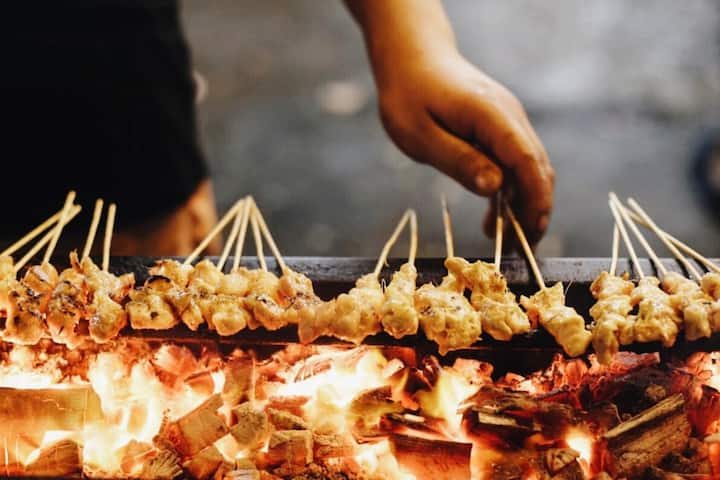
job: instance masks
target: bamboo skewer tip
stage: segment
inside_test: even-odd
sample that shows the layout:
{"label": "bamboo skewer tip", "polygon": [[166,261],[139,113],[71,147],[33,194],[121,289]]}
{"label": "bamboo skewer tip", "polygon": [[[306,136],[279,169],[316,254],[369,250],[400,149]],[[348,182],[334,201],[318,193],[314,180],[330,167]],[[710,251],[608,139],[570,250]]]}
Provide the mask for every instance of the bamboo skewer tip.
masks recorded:
{"label": "bamboo skewer tip", "polygon": [[541,290],[545,290],[547,288],[531,248],[522,228],[513,213],[509,205],[505,201],[504,205],[504,209],[514,229],[523,249],[538,284]]}

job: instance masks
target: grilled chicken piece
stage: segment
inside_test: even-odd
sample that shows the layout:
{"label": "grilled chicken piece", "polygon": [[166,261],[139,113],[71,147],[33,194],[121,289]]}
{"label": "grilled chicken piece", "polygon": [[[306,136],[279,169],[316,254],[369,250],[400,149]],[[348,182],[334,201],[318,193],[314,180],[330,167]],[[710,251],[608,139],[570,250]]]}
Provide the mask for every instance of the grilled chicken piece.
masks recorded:
{"label": "grilled chicken piece", "polygon": [[382,325],[385,331],[395,338],[399,338],[417,333],[419,323],[418,314],[414,302],[414,296],[416,288],[417,270],[412,264],[406,263],[394,274],[390,283],[385,290],[384,301],[382,308]]}
{"label": "grilled chicken piece", "polygon": [[584,319],[572,308],[565,305],[565,297],[562,283],[558,282],[552,287],[541,290],[529,298],[524,296],[521,299],[521,303],[525,308],[530,319],[535,319],[550,333],[569,356],[578,356],[586,351],[592,337],[591,332],[586,329]]}
{"label": "grilled chicken piece", "polygon": [[711,309],[714,299],[704,291],[700,284],[675,272],[668,272],[662,283],[663,288],[670,296],[670,303],[680,315],[682,315],[686,338],[690,341],[705,337],[710,337],[712,333],[711,322]]}
{"label": "grilled chicken piece", "polygon": [[156,262],[154,266],[149,269],[149,273],[153,276],[158,276],[165,277],[171,280],[174,284],[180,288],[185,288],[188,284],[192,272],[193,274],[193,266],[182,264],[174,260],[168,259],[164,259]]}
{"label": "grilled chicken piece", "polygon": [[88,291],[84,276],[74,268],[69,268],[60,273],[57,285],[51,294],[46,317],[46,321],[51,338],[57,343],[65,344],[71,348],[78,346],[83,340],[77,329],[78,324],[86,317],[86,310],[88,302]]}
{"label": "grilled chicken piece", "polygon": [[592,331],[592,343],[598,359],[601,364],[609,364],[614,356],[619,350],[619,346],[632,343],[634,339],[634,318],[628,317],[633,307],[630,301],[630,294],[634,287],[633,283],[624,278],[603,271],[591,285],[590,290],[597,301],[590,311],[590,315],[595,321]]}
{"label": "grilled chicken piece", "polygon": [[14,265],[13,257],[6,255],[3,256],[0,256],[0,281],[9,277],[15,278]]}
{"label": "grilled chicken piece", "polygon": [[466,348],[478,341],[482,332],[482,322],[480,313],[476,311],[463,294],[464,284],[449,273],[438,287],[430,283],[421,286],[415,293],[414,300],[419,317],[419,323],[427,338],[437,343],[440,354],[444,355],[450,351]]}
{"label": "grilled chicken piece", "polygon": [[515,295],[509,291],[506,280],[502,274],[495,269],[494,265],[479,261],[471,263],[464,259],[457,257],[451,257],[445,260],[445,265],[449,272],[461,280],[471,291],[470,303],[481,314],[483,330],[497,340],[507,341],[517,334],[527,333],[532,328],[527,316],[518,305]]}
{"label": "grilled chicken piece", "polygon": [[279,293],[282,305],[286,305],[284,316],[285,323],[290,324],[299,324],[304,321],[311,321],[315,316],[315,310],[324,302],[315,294],[312,282],[308,277],[300,273],[288,270],[280,277],[279,286]]}
{"label": "grilled chicken piece", "polygon": [[204,260],[196,264],[189,276],[189,280],[187,284],[189,290],[194,293],[211,294],[216,293],[223,279],[223,274],[217,267],[217,266],[208,260]]}
{"label": "grilled chicken piece", "polygon": [[46,334],[45,313],[53,291],[58,282],[58,272],[50,263],[43,264],[30,267],[21,281],[14,284],[14,288],[8,295],[12,299],[13,307],[17,307],[14,315],[7,317],[3,338],[7,341],[18,344],[29,345],[35,344]]}
{"label": "grilled chicken piece", "polygon": [[[131,301],[127,303],[126,309],[132,329],[143,329],[160,330],[169,329],[175,326],[181,318],[173,308],[173,303],[166,300],[180,291],[170,278],[157,275],[149,278],[143,287],[130,292]],[[190,297],[182,292],[184,297]]]}
{"label": "grilled chicken piece", "polygon": [[261,325],[268,330],[276,330],[288,324],[285,315],[285,309],[281,302],[280,287],[280,280],[274,273],[258,269],[249,271],[250,287],[244,303],[246,309],[252,313],[252,317],[248,323],[249,328],[254,329]]}
{"label": "grilled chicken piece", "polygon": [[244,308],[243,299],[233,295],[217,294],[197,299],[199,305],[204,317],[208,323],[209,327],[217,331],[219,335],[224,336],[234,335],[246,327],[252,315]]}
{"label": "grilled chicken piece", "polygon": [[704,292],[716,301],[720,300],[720,273],[713,272],[709,272],[702,276],[701,285]]}
{"label": "grilled chicken piece", "polygon": [[683,322],[671,302],[670,296],[659,288],[660,282],[656,277],[646,277],[641,279],[631,293],[631,303],[639,305],[638,313],[634,328],[635,332],[635,341],[646,342],[661,341],[664,346],[672,346],[676,339],[680,326]]}

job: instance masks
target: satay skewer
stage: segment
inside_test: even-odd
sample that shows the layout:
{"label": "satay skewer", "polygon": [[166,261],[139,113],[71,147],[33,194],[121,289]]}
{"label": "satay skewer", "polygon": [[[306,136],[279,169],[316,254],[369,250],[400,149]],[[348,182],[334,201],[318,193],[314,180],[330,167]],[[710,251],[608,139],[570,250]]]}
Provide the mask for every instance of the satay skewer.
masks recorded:
{"label": "satay skewer", "polygon": [[96,200],[91,223],[86,240],[82,253],[81,259],[87,258],[90,254],[102,213],[104,200],[100,198]]}
{"label": "satay skewer", "polygon": [[[257,217],[251,210],[250,217],[250,222],[253,234],[256,250],[256,254],[260,267],[264,271],[268,271],[267,266],[264,254],[263,243],[262,237],[259,229]],[[253,206],[254,208],[254,201]]]}
{"label": "satay skewer", "polygon": [[446,248],[446,258],[454,257],[454,246],[452,228],[452,223],[446,199],[444,195],[441,197],[442,213],[443,219],[444,233]]}
{"label": "satay skewer", "polygon": [[496,201],[498,206],[496,214],[495,237],[494,265],[496,270],[499,272],[500,270],[502,253],[503,239],[504,222],[502,204],[503,206],[502,193],[498,192]]}
{"label": "satay skewer", "polygon": [[611,261],[608,273],[612,276],[615,276],[616,272],[618,259],[619,255],[619,230],[617,224],[614,224],[613,231],[612,242],[611,257]]}
{"label": "satay skewer", "polygon": [[[217,267],[221,272],[226,262],[233,244],[236,241],[243,218],[244,209],[238,209],[236,216],[227,239],[226,240],[223,250],[216,264]],[[240,200],[243,208],[248,201],[247,198]]]}
{"label": "satay skewer", "polygon": [[241,258],[249,221],[251,209],[253,201],[251,196],[248,196],[244,199],[246,200],[241,211],[238,213],[242,216],[242,220],[237,238],[233,260],[232,270],[234,271],[239,268],[239,263]]}
{"label": "satay skewer", "polygon": [[[27,262],[31,260],[42,248],[49,243],[55,234],[55,230],[54,229],[49,232],[30,249],[13,267],[15,273],[19,272]],[[71,210],[68,216],[65,218],[64,223],[67,224],[79,214],[82,208],[78,205],[75,205]]]}
{"label": "satay skewer", "polygon": [[76,195],[76,191],[70,191],[66,197],[63,209],[60,219],[55,228],[51,239],[43,258],[43,264],[48,263],[55,249],[61,233],[66,224],[66,220],[72,207]]}
{"label": "satay skewer", "polygon": [[210,243],[225,227],[234,218],[241,206],[241,199],[233,205],[211,230],[191,254],[187,256],[182,265],[190,265],[205,249]]}
{"label": "satay skewer", "polygon": [[413,266],[414,266],[417,254],[418,238],[417,213],[413,210],[411,210],[410,219],[410,242],[408,258],[408,263]]}
{"label": "satay skewer", "polygon": [[633,198],[629,198],[628,203],[644,221],[648,224],[650,229],[654,232],[684,267],[690,273],[699,280],[703,277],[698,271],[663,234],[659,228],[651,218]]}
{"label": "satay skewer", "polygon": [[289,270],[283,259],[261,212],[254,201],[252,212],[257,221],[257,224],[261,232],[272,252],[283,274],[288,273]]}
{"label": "satay skewer", "polygon": [[109,268],[110,252],[113,232],[116,212],[116,204],[112,203],[109,206],[106,220],[106,224],[103,247],[102,264],[102,270],[107,273]]}
{"label": "satay skewer", "polygon": [[627,214],[627,210],[612,191],[609,195],[611,200],[614,204],[618,212],[625,222],[630,228],[637,239],[653,262],[660,273],[664,276],[666,276],[668,272],[667,268],[663,265],[656,253],[637,226],[630,218]]}
{"label": "satay skewer", "polygon": [[635,270],[639,278],[642,279],[646,277],[639,261],[636,252],[625,227],[624,221],[617,208],[613,199],[609,197],[608,204],[614,219],[616,227],[618,228]]}
{"label": "satay skewer", "polygon": [[390,251],[396,242],[399,236],[409,220],[411,215],[411,210],[407,210],[401,218],[391,236],[385,244],[381,252],[373,272],[373,277],[378,278],[382,269],[385,265]]}
{"label": "satay skewer", "polygon": [[34,228],[0,253],[0,257],[11,255],[31,241],[47,229],[58,222],[63,212],[63,208]]}
{"label": "satay skewer", "polygon": [[541,290],[546,290],[546,285],[537,264],[536,260],[522,228],[513,213],[507,202],[504,206],[505,211],[515,231],[519,241],[530,264],[532,271]]}

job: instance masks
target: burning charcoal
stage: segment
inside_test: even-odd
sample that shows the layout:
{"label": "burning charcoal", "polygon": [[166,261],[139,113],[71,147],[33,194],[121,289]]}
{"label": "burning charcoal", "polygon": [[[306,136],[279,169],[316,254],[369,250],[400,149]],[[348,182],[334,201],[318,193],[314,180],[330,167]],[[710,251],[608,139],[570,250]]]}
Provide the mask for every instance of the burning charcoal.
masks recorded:
{"label": "burning charcoal", "polygon": [[544,458],[545,466],[550,473],[554,475],[574,463],[577,463],[576,459],[580,456],[575,450],[565,448],[561,449],[550,449],[545,452]]}
{"label": "burning charcoal", "polygon": [[531,423],[521,423],[515,418],[485,410],[480,407],[474,407],[465,411],[463,418],[463,424],[468,434],[479,437],[501,448],[509,448],[513,445],[518,446],[522,445],[525,439],[529,436],[540,431],[539,428]]}
{"label": "burning charcoal", "polygon": [[234,406],[249,399],[251,391],[253,387],[254,367],[254,359],[247,357],[245,358],[239,358],[228,361],[224,369],[225,382],[222,394],[223,399],[227,405]]}
{"label": "burning charcoal", "polygon": [[191,457],[220,438],[227,434],[229,430],[223,419],[218,415],[217,411],[222,405],[222,397],[217,394],[210,397],[198,407],[176,421],[165,421],[154,441],[157,445],[172,448],[184,457]]}
{"label": "burning charcoal", "polygon": [[392,434],[390,438],[392,449],[400,465],[406,470],[421,479],[445,480],[467,479],[471,478],[470,463],[472,444],[440,440],[435,440],[396,434]]}
{"label": "burning charcoal", "polygon": [[305,404],[307,404],[310,398],[305,396],[284,396],[282,397],[271,397],[268,401],[267,408],[275,408],[273,409],[289,412],[297,416],[303,416],[303,408]]}
{"label": "burning charcoal", "polygon": [[224,473],[222,480],[261,480],[261,475],[254,463],[248,459],[241,459],[236,462],[235,468]]}
{"label": "burning charcoal", "polygon": [[179,464],[179,459],[176,454],[168,450],[162,450],[156,456],[146,463],[138,478],[152,480],[171,480],[180,476],[183,472]]}
{"label": "burning charcoal", "polygon": [[256,409],[249,401],[234,408],[233,410],[237,423],[230,428],[230,433],[242,448],[254,449],[260,447],[270,433],[270,424],[266,413]]}
{"label": "burning charcoal", "polygon": [[215,382],[212,376],[212,372],[206,370],[192,374],[187,377],[184,382],[188,386],[197,394],[208,396],[213,394],[215,387]]}
{"label": "burning charcoal", "polygon": [[645,472],[643,478],[646,480],[683,480],[683,477],[674,473],[668,472],[656,467],[649,467]]}
{"label": "burning charcoal", "polygon": [[185,461],[182,465],[185,470],[192,475],[192,477],[198,480],[206,480],[216,472],[225,459],[220,452],[214,445],[210,445],[191,457],[189,460]]}
{"label": "burning charcoal", "polygon": [[665,457],[659,466],[668,472],[687,474],[707,474],[711,473],[711,467],[709,459],[709,449],[707,444],[694,438],[690,438],[686,449],[681,453],[672,453]]}
{"label": "burning charcoal", "polygon": [[477,385],[492,383],[492,377],[493,368],[492,364],[475,360],[458,358],[455,361],[452,368],[463,376],[470,384]]}
{"label": "burning charcoal", "polygon": [[277,430],[307,430],[310,428],[306,421],[299,417],[291,413],[267,407],[266,412],[270,422]]}
{"label": "burning charcoal", "polygon": [[348,410],[349,416],[353,422],[353,429],[357,437],[370,437],[375,436],[379,433],[377,427],[383,415],[391,413],[401,413],[404,409],[403,405],[392,400],[392,390],[390,386],[384,386],[378,388],[367,390],[362,392],[353,399]]}
{"label": "burning charcoal", "polygon": [[342,436],[333,434],[325,435],[313,434],[314,446],[313,456],[315,460],[324,460],[332,458],[345,458],[350,457],[354,454],[354,449],[351,443],[345,440]]}
{"label": "burning charcoal", "polygon": [[310,464],[313,460],[313,439],[312,432],[307,430],[303,431],[297,430],[288,430],[284,431],[276,431],[271,434],[267,452],[263,455],[265,463],[270,466],[275,466],[287,463],[291,465],[302,466]]}
{"label": "burning charcoal", "polygon": [[123,449],[123,454],[121,462],[121,469],[126,476],[132,476],[138,467],[143,465],[157,454],[156,449],[150,444],[135,440],[131,440]]}
{"label": "burning charcoal", "polygon": [[620,417],[616,406],[609,402],[604,402],[593,406],[587,413],[582,415],[583,422],[591,426],[594,431],[605,432],[617,426],[620,422]]}
{"label": "burning charcoal", "polygon": [[601,472],[591,478],[593,479],[591,480],[613,480],[611,476],[607,473],[605,472]]}
{"label": "burning charcoal", "polygon": [[608,452],[612,461],[612,472],[617,476],[627,476],[631,477],[641,475],[647,467],[656,466],[669,454],[682,452],[686,448],[691,430],[691,426],[685,413],[685,402],[682,394],[677,394],[663,400],[659,403],[627,421],[623,422],[602,436],[607,442]]}
{"label": "burning charcoal", "polygon": [[667,390],[664,386],[652,384],[645,388],[644,397],[648,400],[653,403],[657,403],[666,398],[668,394]]}
{"label": "burning charcoal", "polygon": [[66,439],[44,447],[40,450],[39,454],[30,464],[26,466],[24,473],[26,476],[39,477],[62,477],[80,473],[82,470],[82,464],[80,447],[74,441]]}

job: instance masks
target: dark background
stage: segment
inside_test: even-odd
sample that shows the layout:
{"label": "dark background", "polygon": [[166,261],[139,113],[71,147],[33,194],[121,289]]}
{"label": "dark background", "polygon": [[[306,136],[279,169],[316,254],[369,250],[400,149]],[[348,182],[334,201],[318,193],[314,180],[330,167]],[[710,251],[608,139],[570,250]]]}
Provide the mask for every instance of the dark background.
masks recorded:
{"label": "dark background", "polygon": [[[282,251],[290,255],[376,255],[397,218],[409,205],[419,210],[421,256],[444,255],[439,205],[440,193],[447,194],[454,217],[457,253],[467,256],[490,256],[492,244],[482,236],[480,225],[487,201],[472,195],[428,167],[416,165],[401,154],[386,137],[377,118],[375,93],[360,33],[338,0],[218,0],[184,2],[184,20],[196,67],[209,84],[209,94],[200,107],[201,135],[212,169],[221,210],[242,194],[253,193],[266,214]],[[704,129],[720,122],[719,8],[716,0],[678,0],[578,2],[574,0],[446,0],[446,5],[464,54],[492,76],[511,88],[523,100],[557,170],[556,208],[550,229],[538,252],[547,256],[606,256],[609,252],[611,220],[606,204],[608,189],[623,196],[634,195],[663,227],[711,255],[719,256],[717,213],[703,208],[689,180],[690,158]]]}

